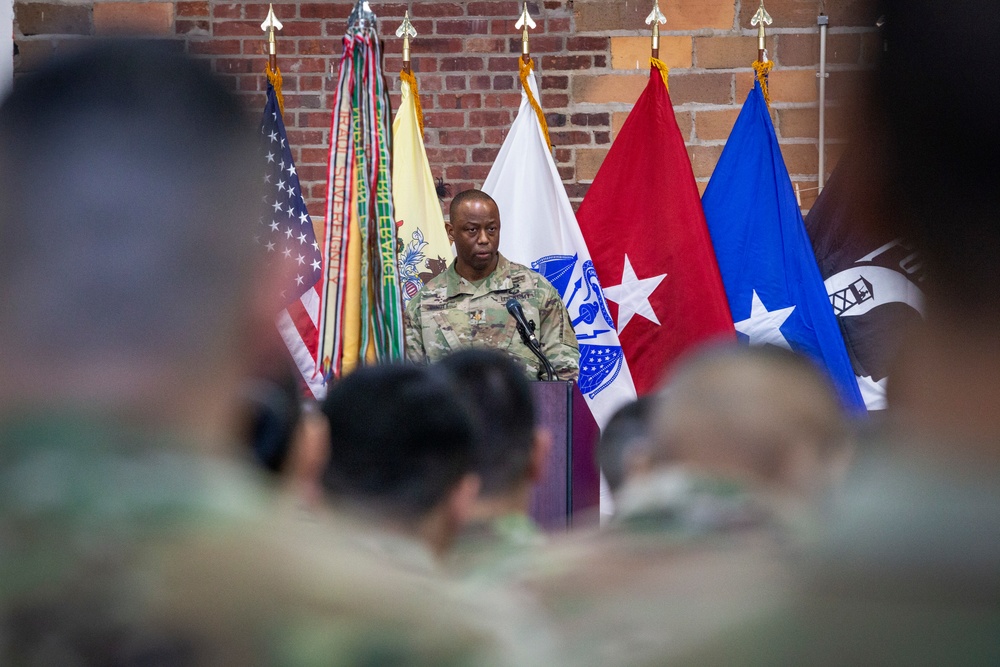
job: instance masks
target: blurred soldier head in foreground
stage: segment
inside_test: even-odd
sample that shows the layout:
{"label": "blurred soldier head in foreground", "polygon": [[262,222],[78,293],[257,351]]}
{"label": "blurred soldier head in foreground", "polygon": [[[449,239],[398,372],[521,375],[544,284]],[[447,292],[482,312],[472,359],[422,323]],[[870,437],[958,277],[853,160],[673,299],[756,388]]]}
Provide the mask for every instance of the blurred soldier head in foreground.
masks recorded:
{"label": "blurred soldier head in foreground", "polygon": [[[872,139],[891,213],[883,223],[912,239],[927,263],[927,326],[903,347],[900,368],[889,388],[889,404],[897,427],[925,436],[950,439],[934,456],[972,458],[974,466],[990,460],[993,467],[1000,466],[1000,409],[1000,393],[996,379],[1000,373],[1000,354],[995,333],[1000,322],[1000,255],[1000,227],[996,223],[1000,205],[1000,163],[996,158],[1000,145],[1000,133],[994,113],[1000,106],[1000,92],[992,75],[1000,61],[994,42],[1000,21],[993,7],[966,0],[954,3],[892,1],[886,1],[885,48],[873,95],[878,135]],[[927,62],[914,68],[915,60]],[[926,57],[933,52],[943,58]]]}
{"label": "blurred soldier head in foreground", "polygon": [[398,365],[381,365],[358,369],[332,386],[322,408],[329,421],[330,455],[322,483],[338,507],[353,514],[372,518],[383,527],[419,540],[438,556],[446,551],[458,530],[467,520],[480,485],[473,471],[473,447],[477,432],[468,409],[451,386],[445,373],[435,368]]}
{"label": "blurred soldier head in foreground", "polygon": [[246,228],[257,201],[254,130],[240,104],[210,75],[207,68],[169,55],[165,46],[105,45],[68,62],[18,80],[2,111],[0,134],[0,175],[5,185],[0,207],[0,355],[0,406],[6,409],[39,406],[110,410],[159,420],[196,422],[205,429],[216,426],[232,397],[222,390],[238,376],[241,353],[250,346],[254,316],[271,308],[257,300],[262,278]]}
{"label": "blurred soldier head in foreground", "polygon": [[656,396],[648,395],[626,404],[615,413],[603,430],[597,448],[598,466],[607,479],[610,492],[616,493],[620,490],[626,479],[640,470],[648,469],[650,462],[650,423]]}
{"label": "blurred soldier head in foreground", "polygon": [[795,549],[814,538],[818,501],[837,475],[846,451],[846,430],[842,409],[832,384],[807,359],[779,348],[749,348],[735,345],[698,351],[676,365],[664,390],[650,397],[647,438],[638,448],[642,464],[629,466],[616,497],[616,517],[598,533],[554,546],[531,583],[555,618],[578,664],[666,664],[748,614],[765,613],[787,589],[788,559]]}
{"label": "blurred soldier head in foreground", "polygon": [[481,480],[480,492],[472,512],[470,524],[462,533],[456,546],[455,563],[459,569],[499,568],[502,559],[542,543],[545,539],[529,513],[534,484],[542,477],[552,439],[550,433],[537,425],[531,388],[522,371],[506,354],[496,350],[469,348],[450,354],[438,364],[450,374],[458,392],[469,399],[480,433],[474,452],[475,469]]}
{"label": "blurred soldier head in foreground", "polygon": [[875,437],[834,507],[827,536],[815,549],[795,598],[764,620],[748,618],[745,626],[720,636],[685,664],[723,664],[735,661],[757,664],[986,664],[1000,661],[1000,568],[1000,383],[1000,291],[996,287],[1000,277],[1000,189],[1000,127],[996,120],[1000,91],[996,84],[1000,14],[991,6],[976,1],[885,0],[884,50],[872,94],[869,146],[876,169],[853,178],[872,178],[884,212],[881,220],[866,220],[912,240],[927,264],[925,323],[903,342],[889,385],[886,429]]}
{"label": "blurred soldier head in foreground", "polygon": [[[489,519],[498,512],[505,514],[512,512],[527,513],[531,487],[540,475],[551,437],[536,425],[534,405],[528,381],[509,357],[495,350],[481,349],[467,349],[451,354],[440,362],[442,367],[450,373],[459,393],[469,398],[480,432],[475,451],[475,469],[481,480],[478,513]],[[503,505],[495,511],[483,506],[490,504]]]}
{"label": "blurred soldier head in foreground", "polygon": [[[789,351],[769,346],[752,348],[729,346],[695,352],[674,369],[667,384],[650,407],[649,438],[641,445],[641,461],[627,469],[616,497],[619,520],[664,520],[663,530],[699,533],[725,529],[724,503],[715,504],[710,512],[700,505],[704,501],[713,506],[716,491],[733,499],[744,498],[771,521],[773,512],[806,512],[843,472],[849,453],[845,418],[829,382],[809,360]],[[747,520],[749,506],[732,505],[734,525]],[[721,522],[717,525],[695,525],[710,516]]]}
{"label": "blurred soldier head in foreground", "polygon": [[497,658],[485,614],[462,612],[458,600],[398,571],[388,571],[366,555],[346,549],[327,521],[301,522],[285,517],[226,446],[245,354],[254,351],[258,324],[270,327],[278,306],[257,296],[277,292],[255,262],[248,220],[256,219],[256,128],[207,66],[150,43],[99,43],[18,81],[0,113],[0,392],[0,664],[123,664],[472,664]]}

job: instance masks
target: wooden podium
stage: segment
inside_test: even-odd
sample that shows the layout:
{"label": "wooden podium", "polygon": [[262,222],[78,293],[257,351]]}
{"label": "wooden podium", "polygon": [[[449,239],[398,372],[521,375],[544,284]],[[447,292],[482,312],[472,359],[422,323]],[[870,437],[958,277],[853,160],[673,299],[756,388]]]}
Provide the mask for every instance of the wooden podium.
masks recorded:
{"label": "wooden podium", "polygon": [[597,521],[599,500],[599,474],[595,460],[595,447],[600,434],[599,429],[578,387],[573,381],[539,382],[531,383],[538,424],[551,431],[553,441],[545,470],[533,493],[531,515],[547,531],[563,531],[589,520]]}

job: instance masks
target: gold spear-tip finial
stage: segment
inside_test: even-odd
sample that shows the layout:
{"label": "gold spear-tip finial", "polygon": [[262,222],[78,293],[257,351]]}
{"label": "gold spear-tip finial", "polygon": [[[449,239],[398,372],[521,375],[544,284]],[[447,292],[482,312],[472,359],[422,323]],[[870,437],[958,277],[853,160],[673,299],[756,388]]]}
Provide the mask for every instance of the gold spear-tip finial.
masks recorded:
{"label": "gold spear-tip finial", "polygon": [[759,60],[763,61],[763,54],[766,49],[765,25],[772,25],[772,19],[764,7],[763,0],[761,0],[759,7],[751,20],[751,26],[758,26],[758,40]]}
{"label": "gold spear-tip finial", "polygon": [[273,9],[273,4],[270,4],[267,16],[261,26],[262,31],[270,33],[269,39],[275,30],[283,30],[283,25],[277,18]]}
{"label": "gold spear-tip finial", "polygon": [[416,37],[418,33],[412,24],[409,18],[408,11],[406,11],[402,22],[395,32],[396,36],[403,38],[403,48],[402,52],[403,66],[405,71],[409,72],[410,68],[410,37]]}
{"label": "gold spear-tip finial", "polygon": [[261,30],[268,34],[269,55],[274,56],[276,53],[275,30],[283,30],[283,25],[277,18],[274,12],[272,3],[269,7],[267,16],[261,26]]}
{"label": "gold spear-tip finial", "polygon": [[654,4],[652,10],[645,20],[646,25],[652,25],[652,54],[654,58],[658,58],[659,46],[659,26],[666,23],[666,18],[661,11],[658,4],[658,0],[654,0]]}
{"label": "gold spear-tip finial", "polygon": [[416,37],[418,33],[413,26],[409,18],[408,11],[405,11],[403,21],[397,29],[395,33],[397,37],[403,37],[407,42],[410,37]]}
{"label": "gold spear-tip finial", "polygon": [[272,70],[276,69],[276,47],[275,30],[283,30],[283,25],[277,18],[273,9],[273,4],[269,4],[269,10],[267,16],[261,26],[262,31],[267,33],[269,65]]}
{"label": "gold spear-tip finial", "polygon": [[536,24],[529,14],[528,9],[527,2],[525,1],[519,18],[515,25],[515,29],[522,29],[522,58],[526,63],[530,60],[529,37],[528,28],[534,29]]}

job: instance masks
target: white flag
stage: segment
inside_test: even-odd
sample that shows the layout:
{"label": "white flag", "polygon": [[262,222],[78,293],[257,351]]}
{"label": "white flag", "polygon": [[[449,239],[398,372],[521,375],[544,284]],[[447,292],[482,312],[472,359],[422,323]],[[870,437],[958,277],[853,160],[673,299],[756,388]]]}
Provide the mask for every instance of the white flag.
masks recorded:
{"label": "white flag", "polygon": [[500,252],[511,260],[530,267],[544,276],[559,292],[572,318],[581,353],[579,386],[598,424],[602,429],[619,407],[636,398],[635,387],[588,250],[546,141],[533,101],[539,99],[534,74],[530,71],[526,77],[533,100],[524,90],[518,114],[482,188],[496,200],[500,212],[501,228]]}

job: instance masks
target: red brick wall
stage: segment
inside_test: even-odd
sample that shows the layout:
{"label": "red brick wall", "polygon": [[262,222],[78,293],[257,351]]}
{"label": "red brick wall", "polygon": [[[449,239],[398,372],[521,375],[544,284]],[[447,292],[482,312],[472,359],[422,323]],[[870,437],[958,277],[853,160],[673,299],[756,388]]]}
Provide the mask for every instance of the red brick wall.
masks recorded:
{"label": "red brick wall", "polygon": [[[520,6],[513,0],[372,2],[385,40],[385,65],[393,90],[398,89],[401,43],[393,34],[407,8],[420,35],[412,42],[413,66],[418,79],[425,116],[427,149],[433,173],[458,190],[482,184],[520,102],[516,70],[521,38],[513,26]],[[538,25],[531,40],[557,162],[571,199],[578,202],[584,195],[612,141],[648,77],[649,33],[643,21],[653,3],[634,0],[547,0],[528,3]],[[263,105],[265,39],[260,28],[268,3],[179,0],[175,2],[79,2],[68,4],[19,0],[15,4],[16,75],[31,70],[52,53],[70,50],[92,35],[137,32],[178,41],[178,47],[205,59],[256,107]],[[769,55],[777,63],[771,77],[772,112],[789,172],[802,188],[814,188],[817,178],[817,69],[819,45],[816,17],[821,4],[830,16],[827,145],[828,169],[833,167],[849,131],[857,91],[879,50],[873,3],[866,0],[767,0],[766,6],[775,21],[769,30]],[[670,91],[698,181],[704,188],[753,79],[750,64],[756,57],[756,33],[748,23],[758,3],[753,0],[660,0],[668,21],[662,31],[661,56],[671,68]],[[285,123],[312,214],[322,215],[333,67],[339,60],[342,37],[353,0],[322,1],[275,2],[275,11],[285,28],[279,35],[279,66],[284,76]],[[815,193],[806,189],[803,204],[808,206]]]}

